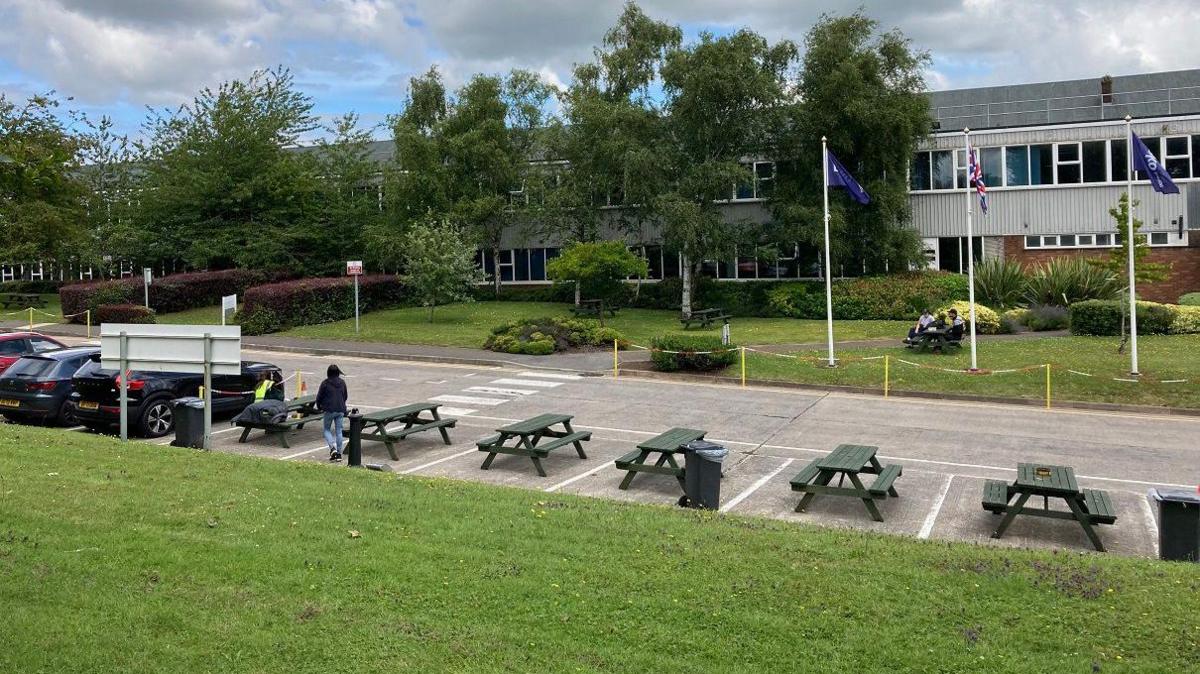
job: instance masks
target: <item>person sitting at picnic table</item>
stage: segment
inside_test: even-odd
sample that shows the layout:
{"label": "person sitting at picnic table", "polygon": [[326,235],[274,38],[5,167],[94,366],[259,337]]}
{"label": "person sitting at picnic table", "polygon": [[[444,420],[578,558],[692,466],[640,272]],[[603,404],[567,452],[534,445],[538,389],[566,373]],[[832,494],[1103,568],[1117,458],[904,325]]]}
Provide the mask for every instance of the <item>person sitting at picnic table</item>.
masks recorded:
{"label": "person sitting at picnic table", "polygon": [[965,322],[958,314],[957,309],[951,308],[948,312],[948,317],[950,329],[948,336],[951,340],[957,341],[962,339],[965,326]]}
{"label": "person sitting at picnic table", "polygon": [[934,323],[935,318],[929,309],[925,309],[917,321],[914,327],[910,328],[907,341],[911,341],[919,334],[925,330]]}
{"label": "person sitting at picnic table", "polygon": [[286,400],[282,385],[282,379],[278,372],[274,372],[262,371],[259,376],[259,380],[254,392],[254,401],[257,402],[267,399],[282,401]]}

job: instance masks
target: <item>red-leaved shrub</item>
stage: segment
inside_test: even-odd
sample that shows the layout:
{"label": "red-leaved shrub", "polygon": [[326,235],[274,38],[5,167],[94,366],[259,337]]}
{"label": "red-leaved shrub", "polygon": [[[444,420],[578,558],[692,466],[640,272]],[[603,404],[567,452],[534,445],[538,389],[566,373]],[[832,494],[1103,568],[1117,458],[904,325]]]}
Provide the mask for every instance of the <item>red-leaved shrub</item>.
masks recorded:
{"label": "red-leaved shrub", "polygon": [[[278,274],[249,270],[230,270],[177,274],[154,279],[150,287],[150,306],[158,313],[169,313],[218,304],[224,295],[243,294],[250,287],[280,279]],[[116,280],[66,285],[59,290],[63,313],[77,323],[84,323],[83,311],[91,309],[94,317],[99,307],[106,304],[141,304],[144,298],[143,282],[140,276]]]}
{"label": "red-leaved shrub", "polygon": [[[295,326],[325,323],[354,317],[353,281],[350,277],[302,279],[253,287],[246,292],[239,313],[239,320],[243,334],[250,335],[281,331]],[[365,312],[400,305],[403,300],[403,288],[399,278],[389,275],[360,276],[359,283],[360,311]]]}
{"label": "red-leaved shrub", "polygon": [[98,307],[96,313],[98,324],[109,323],[150,324],[155,323],[155,312],[141,305],[131,304],[105,304]]}

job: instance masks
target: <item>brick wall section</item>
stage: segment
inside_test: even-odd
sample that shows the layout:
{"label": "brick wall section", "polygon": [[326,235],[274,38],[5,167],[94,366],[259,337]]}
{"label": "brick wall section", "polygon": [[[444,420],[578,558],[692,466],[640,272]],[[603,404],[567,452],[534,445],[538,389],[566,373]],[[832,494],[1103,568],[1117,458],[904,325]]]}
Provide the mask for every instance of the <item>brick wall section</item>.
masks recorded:
{"label": "brick wall section", "polygon": [[[1200,291],[1200,235],[1193,231],[1188,247],[1153,247],[1146,259],[1152,262],[1172,265],[1169,278],[1164,282],[1138,285],[1138,298],[1157,302],[1176,303],[1181,294]],[[1110,249],[1024,249],[1023,236],[1005,236],[1004,241],[1004,259],[1017,261],[1025,265],[1038,264],[1057,257],[1105,257]]]}

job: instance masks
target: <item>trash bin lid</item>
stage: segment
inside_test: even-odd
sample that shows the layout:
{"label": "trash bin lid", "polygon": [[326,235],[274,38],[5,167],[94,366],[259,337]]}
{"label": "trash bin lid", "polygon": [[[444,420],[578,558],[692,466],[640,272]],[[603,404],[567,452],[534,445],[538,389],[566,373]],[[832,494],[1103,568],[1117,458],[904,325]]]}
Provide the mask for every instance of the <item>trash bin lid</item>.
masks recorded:
{"label": "trash bin lid", "polygon": [[703,440],[695,440],[683,446],[685,452],[692,453],[700,458],[717,463],[722,463],[728,453],[727,448],[717,444]]}
{"label": "trash bin lid", "polygon": [[172,406],[185,406],[195,408],[203,408],[204,402],[202,398],[196,397],[181,397],[171,401]]}
{"label": "trash bin lid", "polygon": [[1186,504],[1200,506],[1200,491],[1194,491],[1185,489],[1173,488],[1165,488],[1159,487],[1148,490],[1150,497],[1159,502],[1185,503]]}

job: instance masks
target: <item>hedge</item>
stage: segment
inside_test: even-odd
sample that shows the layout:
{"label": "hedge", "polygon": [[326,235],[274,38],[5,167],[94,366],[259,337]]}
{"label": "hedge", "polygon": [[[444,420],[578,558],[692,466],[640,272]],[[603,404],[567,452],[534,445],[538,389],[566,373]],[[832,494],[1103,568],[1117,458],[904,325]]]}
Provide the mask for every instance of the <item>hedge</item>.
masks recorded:
{"label": "hedge", "polygon": [[26,293],[49,294],[57,293],[60,288],[64,286],[67,282],[52,280],[16,280],[10,281],[0,282],[0,293]]}
{"label": "hedge", "polygon": [[[253,286],[280,279],[280,274],[249,270],[230,270],[177,274],[155,279],[150,286],[150,306],[158,313],[169,313],[218,304],[223,296],[244,293]],[[82,323],[86,318],[81,314],[90,308],[94,315],[102,304],[141,304],[144,299],[143,281],[139,276],[115,280],[68,285],[58,289],[64,316],[73,316],[73,322]]]}
{"label": "hedge", "polygon": [[[297,326],[326,323],[354,317],[354,298],[353,281],[350,277],[302,279],[256,286],[246,291],[238,315],[243,334],[250,335],[281,331]],[[397,277],[388,275],[359,276],[360,309],[362,313],[400,305],[403,299],[403,286]]]}
{"label": "hedge", "polygon": [[723,369],[734,364],[737,359],[737,345],[723,345],[720,338],[715,336],[702,336],[670,334],[651,339],[651,361],[654,369],[665,372],[682,371],[707,371]]}
{"label": "hedge", "polygon": [[150,324],[155,323],[156,312],[142,305],[132,304],[105,304],[98,307],[96,313],[96,324],[108,323]]}
{"label": "hedge", "polygon": [[629,342],[613,328],[601,327],[597,321],[556,317],[543,317],[506,322],[494,328],[482,348],[503,353],[541,355],[583,347],[611,347],[615,341],[620,349],[628,348]]}
{"label": "hedge", "polygon": [[[1089,300],[1069,305],[1070,332],[1075,335],[1112,336],[1121,334],[1122,314],[1127,311],[1127,303],[1116,300]],[[1178,308],[1174,305],[1170,305],[1139,301],[1137,304],[1138,334],[1168,334],[1178,314]]]}
{"label": "hedge", "polygon": [[1200,306],[1200,292],[1191,292],[1181,296],[1178,301],[1179,305],[1186,306]]}

